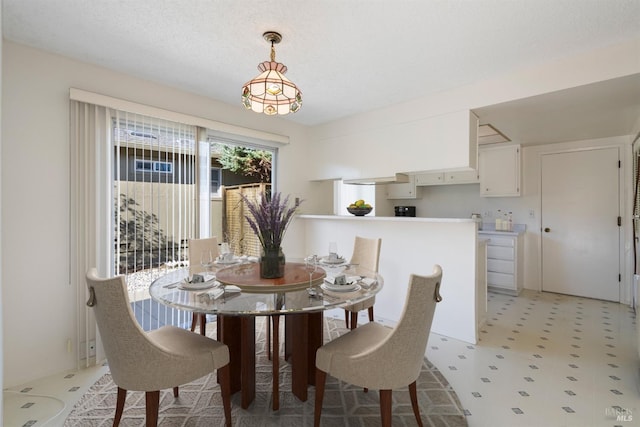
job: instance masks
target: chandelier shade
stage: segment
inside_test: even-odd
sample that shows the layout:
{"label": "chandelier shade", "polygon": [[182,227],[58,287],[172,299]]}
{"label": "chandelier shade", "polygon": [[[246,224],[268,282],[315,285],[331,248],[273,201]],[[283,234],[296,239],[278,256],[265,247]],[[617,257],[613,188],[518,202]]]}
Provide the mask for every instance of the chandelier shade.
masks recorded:
{"label": "chandelier shade", "polygon": [[284,115],[297,112],[300,108],[302,104],[302,96],[300,91],[294,83],[284,76],[288,68],[283,64],[275,61],[275,51],[274,44],[279,42],[281,38],[280,34],[273,32],[266,32],[263,36],[267,41],[271,42],[271,60],[263,62],[258,65],[258,70],[262,73],[244,85],[242,91],[242,103],[246,109],[269,115]]}

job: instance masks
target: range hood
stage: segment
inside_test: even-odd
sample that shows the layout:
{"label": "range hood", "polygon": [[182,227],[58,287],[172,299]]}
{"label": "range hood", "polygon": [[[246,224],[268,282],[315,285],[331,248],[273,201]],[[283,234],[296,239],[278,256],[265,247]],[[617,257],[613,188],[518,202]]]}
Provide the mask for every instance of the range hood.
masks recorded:
{"label": "range hood", "polygon": [[393,176],[381,177],[367,178],[347,179],[343,180],[343,184],[362,185],[375,185],[384,184],[409,183],[409,176],[406,174],[397,173]]}

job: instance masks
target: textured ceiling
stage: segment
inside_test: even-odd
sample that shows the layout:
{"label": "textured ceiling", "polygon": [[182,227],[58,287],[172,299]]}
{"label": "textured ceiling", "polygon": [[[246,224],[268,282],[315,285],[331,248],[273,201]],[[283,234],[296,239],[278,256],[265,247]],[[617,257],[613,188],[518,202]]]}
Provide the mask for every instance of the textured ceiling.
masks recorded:
{"label": "textured ceiling", "polygon": [[256,66],[269,57],[269,45],[261,37],[265,30],[278,30],[284,39],[276,46],[277,60],[289,66],[287,76],[302,89],[304,101],[302,110],[286,118],[305,125],[313,125],[468,84],[520,68],[640,37],[640,1],[636,0],[319,0],[224,1],[203,0],[3,0],[3,33],[7,39],[217,99],[233,105],[240,105],[240,89],[245,82],[258,74]]}

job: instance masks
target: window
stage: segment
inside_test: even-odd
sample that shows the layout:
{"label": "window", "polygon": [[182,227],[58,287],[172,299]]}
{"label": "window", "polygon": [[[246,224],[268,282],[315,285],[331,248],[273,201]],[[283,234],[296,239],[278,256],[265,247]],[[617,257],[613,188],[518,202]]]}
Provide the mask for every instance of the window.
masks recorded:
{"label": "window", "polygon": [[144,160],[136,159],[135,163],[137,172],[155,172],[171,174],[173,173],[173,164],[169,162],[158,161]]}
{"label": "window", "polygon": [[210,187],[210,191],[212,196],[220,196],[220,188],[222,184],[221,179],[221,169],[216,167],[212,167],[211,170]]}
{"label": "window", "polygon": [[344,184],[342,180],[338,180],[334,182],[334,192],[335,196],[334,201],[334,214],[339,215],[350,215],[346,209],[349,204],[353,203],[357,200],[362,199],[374,205],[374,209],[371,216],[375,216],[375,185],[362,185]]}

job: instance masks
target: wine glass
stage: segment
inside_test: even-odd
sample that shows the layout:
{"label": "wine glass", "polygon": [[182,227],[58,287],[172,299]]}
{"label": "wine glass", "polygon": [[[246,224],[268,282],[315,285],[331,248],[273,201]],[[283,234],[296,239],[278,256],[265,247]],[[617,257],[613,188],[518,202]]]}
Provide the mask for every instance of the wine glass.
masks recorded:
{"label": "wine glass", "polygon": [[204,272],[209,272],[212,266],[214,261],[212,251],[210,250],[203,250],[201,253],[201,258],[200,263],[203,268]]}
{"label": "wine glass", "polygon": [[317,291],[312,285],[312,281],[313,273],[317,270],[318,264],[318,260],[317,255],[312,255],[305,258],[305,269],[309,274],[309,286],[307,289],[309,296],[313,297],[317,296]]}
{"label": "wine glass", "polygon": [[233,258],[233,254],[232,254],[230,246],[228,242],[224,242],[220,244],[220,251],[221,257],[224,262],[230,262]]}
{"label": "wine glass", "polygon": [[338,257],[337,252],[337,242],[330,242],[329,245],[329,259],[330,261],[334,261],[337,260]]}

